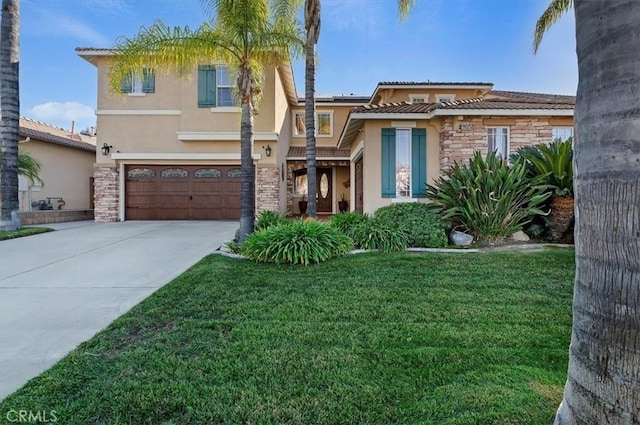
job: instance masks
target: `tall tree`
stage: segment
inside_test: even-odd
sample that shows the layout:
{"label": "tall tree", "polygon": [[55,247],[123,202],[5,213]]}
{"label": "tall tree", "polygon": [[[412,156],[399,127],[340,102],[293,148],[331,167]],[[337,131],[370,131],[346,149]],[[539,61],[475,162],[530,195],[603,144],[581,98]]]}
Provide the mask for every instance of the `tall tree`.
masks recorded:
{"label": "tall tree", "polygon": [[568,378],[565,387],[563,399],[556,415],[555,424],[640,424],[640,132],[640,99],[638,95],[640,80],[640,1],[634,0],[554,0],[539,20],[534,39],[534,50],[538,47],[546,29],[573,5],[575,13],[579,81],[574,121],[575,128],[574,183],[576,206],[576,274],[573,302],[573,324],[569,356]]}
{"label": "tall tree", "polygon": [[18,182],[18,154],[20,106],[19,101],[19,0],[3,0],[0,36],[0,110],[2,114],[0,122],[1,148],[0,171],[0,230],[12,231],[21,227],[19,213]]}
{"label": "tall tree", "polygon": [[255,212],[255,173],[253,161],[253,117],[257,104],[266,67],[287,64],[291,57],[300,55],[304,44],[300,27],[296,16],[298,4],[292,0],[203,0],[204,9],[211,15],[211,21],[203,24],[196,30],[177,27],[172,29],[159,21],[149,27],[143,27],[136,37],[121,39],[114,48],[115,61],[109,73],[111,90],[118,93],[121,80],[133,74],[142,76],[143,68],[152,69],[157,72],[185,74],[191,71],[199,64],[222,63],[228,66],[230,73],[236,77],[238,98],[241,105],[240,137],[241,141],[241,168],[242,172],[239,241],[243,242],[247,235],[253,231]]}
{"label": "tall tree", "polygon": [[305,0],[305,24],[306,36],[305,55],[306,59],[305,68],[305,121],[306,143],[307,181],[307,193],[308,197],[307,214],[313,218],[317,218],[317,200],[316,196],[317,190],[316,156],[315,121],[315,64],[316,46],[319,38],[321,18],[320,13],[320,0]]}
{"label": "tall tree", "polygon": [[[315,114],[315,78],[316,56],[316,48],[319,37],[321,24],[321,5],[320,0],[305,0],[305,27],[306,33],[305,56],[305,121],[306,143],[307,185],[307,215],[314,218],[317,218],[317,182],[316,159]],[[415,4],[415,0],[398,0],[398,8],[399,14],[403,19],[407,16],[410,9]]]}

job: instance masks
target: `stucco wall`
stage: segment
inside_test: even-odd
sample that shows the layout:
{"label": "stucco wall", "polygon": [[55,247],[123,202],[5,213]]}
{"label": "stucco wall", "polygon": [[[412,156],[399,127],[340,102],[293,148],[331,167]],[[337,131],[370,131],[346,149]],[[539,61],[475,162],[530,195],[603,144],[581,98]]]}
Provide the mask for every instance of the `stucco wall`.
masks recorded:
{"label": "stucco wall", "polygon": [[474,89],[458,89],[443,87],[445,88],[415,88],[389,89],[380,90],[374,102],[375,103],[406,102],[410,102],[410,95],[428,95],[427,102],[429,103],[436,102],[438,95],[453,95],[455,100],[465,99],[478,97],[484,94],[486,90]]}
{"label": "stucco wall", "polygon": [[[20,143],[19,149],[32,155],[41,165],[39,175],[44,182],[42,188],[32,187],[30,191],[21,191],[19,195],[21,211],[30,211],[30,202],[53,197],[61,197],[65,200],[64,210],[77,209],[89,209],[91,204],[90,189],[90,179],[93,175],[94,153],[32,139]],[[59,204],[56,200],[51,203],[56,210]]]}
{"label": "stucco wall", "polygon": [[[426,128],[427,132],[427,165],[427,182],[431,183],[439,177],[440,140],[437,128],[427,121],[400,121],[372,120],[367,122],[361,134],[364,140],[363,163],[363,178],[364,182],[363,209],[364,213],[372,213],[379,208],[391,204],[395,200],[388,198],[382,198],[381,194],[382,186],[381,172],[382,162],[382,153],[381,140],[382,128],[408,128],[413,127]],[[357,144],[353,144],[352,148],[356,148]]]}

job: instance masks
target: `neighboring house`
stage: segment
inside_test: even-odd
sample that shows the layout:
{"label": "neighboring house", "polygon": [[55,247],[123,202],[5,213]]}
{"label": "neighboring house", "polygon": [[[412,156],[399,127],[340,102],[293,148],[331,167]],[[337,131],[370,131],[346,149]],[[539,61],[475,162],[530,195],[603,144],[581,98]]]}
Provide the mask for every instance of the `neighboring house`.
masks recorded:
{"label": "neighboring house", "polygon": [[[551,141],[554,136],[571,134],[575,97],[495,91],[490,83],[392,83],[379,83],[372,96],[318,96],[316,104],[318,212],[330,214],[338,211],[337,201],[343,197],[351,202],[350,209],[368,213],[393,202],[421,200],[424,196],[425,184],[433,181],[454,162],[470,158],[474,150],[496,150],[505,155],[523,145]],[[142,77],[122,82],[120,95],[108,91],[108,71],[113,59],[111,49],[77,48],[78,54],[97,68],[98,84],[97,126],[100,130],[95,161],[95,221],[220,219],[233,220],[239,219],[240,167],[239,110],[232,97],[232,82],[224,66],[203,63],[186,78],[154,74],[152,70],[145,70]],[[289,214],[299,214],[298,203],[306,195],[306,148],[303,99],[298,98],[290,65],[267,70],[259,111],[254,120],[254,159],[256,167],[256,211],[277,210]]]}
{"label": "neighboring house", "polygon": [[74,133],[69,131],[27,118],[21,117],[19,123],[19,152],[26,152],[39,162],[40,166],[39,176],[44,184],[29,181],[25,176],[19,176],[19,191],[20,211],[38,211],[41,207],[34,204],[42,201],[43,208],[51,208],[55,210],[87,210],[93,208],[93,182],[94,166],[96,153],[95,138]]}

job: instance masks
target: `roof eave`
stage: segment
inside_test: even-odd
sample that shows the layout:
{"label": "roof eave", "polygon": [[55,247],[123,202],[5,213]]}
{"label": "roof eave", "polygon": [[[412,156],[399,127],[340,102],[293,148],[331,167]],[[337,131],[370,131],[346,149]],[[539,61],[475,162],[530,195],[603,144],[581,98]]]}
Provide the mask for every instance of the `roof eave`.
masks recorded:
{"label": "roof eave", "polygon": [[524,116],[528,115],[533,116],[574,116],[574,109],[550,109],[546,108],[534,109],[463,109],[465,108],[458,109],[448,108],[446,109],[438,109],[434,111],[433,116],[467,115],[468,116],[496,115],[503,116]]}

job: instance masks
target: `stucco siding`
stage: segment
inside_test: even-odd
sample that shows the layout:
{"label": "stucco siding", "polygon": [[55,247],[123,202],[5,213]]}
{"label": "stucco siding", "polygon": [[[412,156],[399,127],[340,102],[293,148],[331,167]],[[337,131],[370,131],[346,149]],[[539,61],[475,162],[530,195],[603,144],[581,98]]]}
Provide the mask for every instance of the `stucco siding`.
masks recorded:
{"label": "stucco siding", "polygon": [[[90,152],[32,139],[20,143],[20,151],[28,152],[41,164],[39,175],[45,184],[39,188],[32,186],[26,190],[19,192],[20,211],[29,211],[31,202],[37,201],[49,197],[62,197],[65,203],[61,208],[65,210],[78,209],[89,209],[91,204],[90,179],[93,175],[94,154]],[[56,200],[51,203],[56,210],[59,204]]]}

